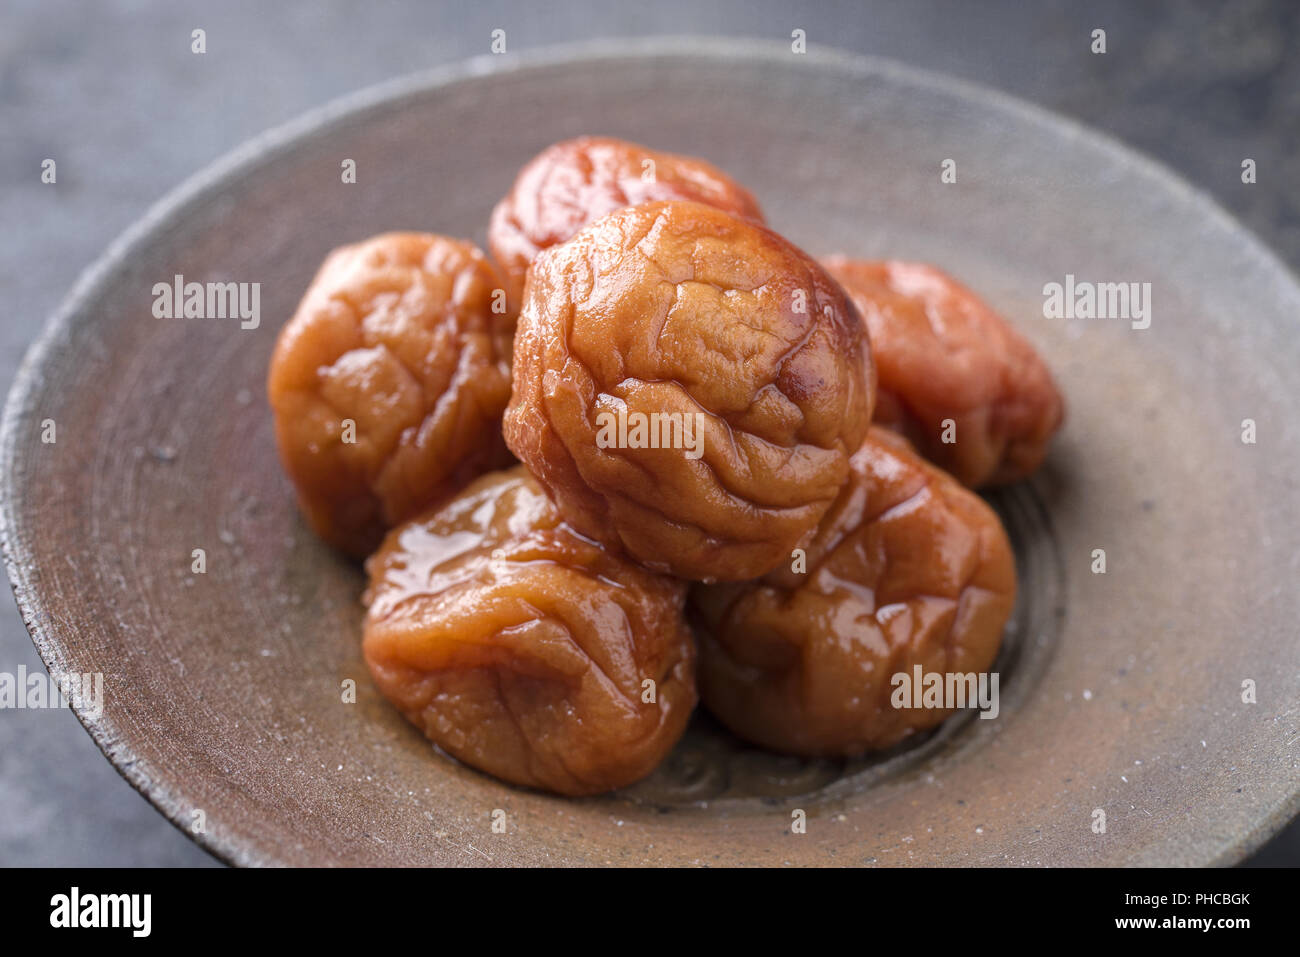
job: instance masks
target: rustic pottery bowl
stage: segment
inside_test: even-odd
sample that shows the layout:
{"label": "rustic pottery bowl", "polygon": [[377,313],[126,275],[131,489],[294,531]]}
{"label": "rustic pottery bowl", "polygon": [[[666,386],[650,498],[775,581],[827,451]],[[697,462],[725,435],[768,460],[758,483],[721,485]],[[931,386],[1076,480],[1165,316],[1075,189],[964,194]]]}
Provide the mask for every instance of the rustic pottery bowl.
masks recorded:
{"label": "rustic pottery bowl", "polygon": [[[254,141],[163,200],[83,277],[23,366],[5,414],[3,527],[9,574],[32,637],[52,671],[105,674],[103,711],[78,714],[108,758],[160,811],[220,858],[236,864],[1225,864],[1241,859],[1297,811],[1298,620],[1300,287],[1274,257],[1206,198],[1155,165],[1096,133],[997,94],[881,61],[746,42],[663,40],[587,47],[520,59],[489,58],[365,91]],[[848,764],[781,759],[741,746],[703,716],[657,775],[626,792],[577,802],[511,788],[438,754],[374,692],[359,653],[361,573],[306,530],[276,458],[263,382],[274,339],[327,249],[387,229],[423,229],[482,240],[489,212],[523,162],[554,139],[601,132],[709,158],[754,190],[775,227],[812,252],[919,258],[946,266],[1010,316],[1049,360],[1069,401],[1069,419],[1041,475],[992,497],[1016,542],[1023,592],[1000,663],[1002,711],[994,721],[965,717],[894,753]],[[174,279],[260,283],[260,322],[155,318],[153,286]],[[1150,328],[1127,321],[1044,318],[1044,285],[1078,281],[1151,283]],[[339,175],[345,159],[356,161],[355,185]],[[941,181],[944,160],[955,161],[956,183]],[[1256,442],[1243,442],[1244,419],[1255,422]]]}

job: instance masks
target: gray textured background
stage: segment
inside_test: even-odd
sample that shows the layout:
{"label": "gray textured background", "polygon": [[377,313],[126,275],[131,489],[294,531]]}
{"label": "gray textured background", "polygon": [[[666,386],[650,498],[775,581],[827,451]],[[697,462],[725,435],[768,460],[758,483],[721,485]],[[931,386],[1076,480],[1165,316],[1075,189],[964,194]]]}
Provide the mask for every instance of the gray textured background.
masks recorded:
{"label": "gray textured background", "polygon": [[[504,28],[512,51],[599,37],[654,34],[702,34],[787,38],[796,26],[807,31],[809,43],[883,55],[999,88],[1101,128],[1158,158],[1210,193],[1300,271],[1300,28],[1300,5],[1289,0],[1239,0],[1233,3],[982,3],[903,0],[815,4],[796,0],[522,3],[391,0],[295,3],[0,0],[0,284],[7,307],[0,324],[0,384],[6,391],[24,351],[82,269],[151,203],[193,172],[246,139],[336,96],[396,75],[488,52],[490,31]],[[0,865],[188,865],[213,863],[121,780],[67,711],[0,711]],[[0,671],[41,667],[12,601],[0,602]],[[1251,863],[1294,864],[1300,860],[1300,826],[1294,825],[1254,857]],[[1259,184],[1245,188],[1238,177],[1244,156],[1258,160]],[[1092,55],[1088,37],[1095,26],[1107,29],[1108,54]],[[40,184],[40,163],[47,156],[58,161],[58,185]],[[190,53],[190,30],[207,30],[207,54]]]}

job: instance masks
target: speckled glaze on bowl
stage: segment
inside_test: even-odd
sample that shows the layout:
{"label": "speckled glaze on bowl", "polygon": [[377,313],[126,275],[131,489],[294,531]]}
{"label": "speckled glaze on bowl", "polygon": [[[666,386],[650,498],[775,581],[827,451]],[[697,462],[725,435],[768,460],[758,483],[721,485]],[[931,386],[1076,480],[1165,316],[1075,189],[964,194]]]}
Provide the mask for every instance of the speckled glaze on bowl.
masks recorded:
{"label": "speckled glaze on bowl", "polygon": [[[239,864],[1054,864],[1224,864],[1240,859],[1297,811],[1298,767],[1297,428],[1300,288],[1276,259],[1204,197],[1145,159],[1090,131],[992,93],[876,60],[748,42],[660,40],[586,46],[521,59],[490,58],[363,92],[253,142],[162,201],[84,276],[23,366],[5,415],[3,529],[9,576],[33,639],[51,670],[105,673],[104,713],[78,715],[110,760],[163,814],[222,859]],[[607,133],[709,158],[755,191],[775,227],[812,252],[924,258],[950,269],[1013,319],[1047,356],[1070,403],[1070,418],[1040,476],[993,497],[1016,541],[1023,593],[1001,662],[1003,707],[997,720],[962,719],[896,753],[844,766],[776,758],[740,746],[703,717],[659,774],[624,793],[576,802],[510,788],[439,755],[374,692],[359,653],[361,575],[305,529],[276,459],[263,379],[274,338],[328,248],[388,229],[423,229],[482,240],[488,213],[522,163],[550,141],[586,132]],[[152,286],[180,273],[190,281],[261,282],[261,326],[242,331],[237,321],[154,319]],[[1152,325],[1042,318],[1044,283],[1079,280],[1151,282]],[[341,183],[342,160],[356,160],[357,183]],[[956,160],[957,183],[940,182],[943,160]],[[1256,420],[1258,443],[1241,442],[1245,418]],[[206,550],[206,573],[192,573],[195,548]],[[1105,549],[1106,574],[1093,573],[1094,549]],[[55,422],[57,442],[41,442],[45,420]],[[1243,702],[1244,681],[1254,681],[1258,703]],[[796,810],[806,813],[806,834],[790,827]]]}

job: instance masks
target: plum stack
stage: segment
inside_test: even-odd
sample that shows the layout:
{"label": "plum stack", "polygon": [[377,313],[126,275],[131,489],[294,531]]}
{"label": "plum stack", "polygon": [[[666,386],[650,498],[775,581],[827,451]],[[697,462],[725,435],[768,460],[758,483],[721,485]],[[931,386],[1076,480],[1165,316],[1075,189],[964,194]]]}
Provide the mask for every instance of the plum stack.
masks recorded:
{"label": "plum stack", "polygon": [[322,537],[353,555],[369,554],[363,650],[379,690],[440,749],[505,781],[574,796],[620,788],[650,773],[682,736],[697,698],[741,738],[784,754],[850,756],[890,746],[941,723],[956,707],[950,700],[919,708],[893,694],[896,674],[981,674],[993,664],[1015,599],[1012,548],[997,516],[972,489],[1023,478],[1041,464],[1064,407],[1044,363],[1007,323],[951,278],[924,264],[813,259],[767,226],[751,194],[709,163],[607,138],[585,137],[552,146],[526,165],[489,220],[494,264],[469,243],[427,234],[387,234],[332,254],[281,335],[268,381],[281,455],[309,521]]}

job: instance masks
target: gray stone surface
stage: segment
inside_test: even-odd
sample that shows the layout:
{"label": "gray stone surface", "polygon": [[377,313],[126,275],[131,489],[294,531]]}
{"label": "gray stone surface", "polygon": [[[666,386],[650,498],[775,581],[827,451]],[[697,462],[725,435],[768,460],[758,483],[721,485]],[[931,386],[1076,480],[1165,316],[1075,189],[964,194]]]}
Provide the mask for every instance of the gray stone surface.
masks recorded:
{"label": "gray stone surface", "polygon": [[[82,269],[147,206],[193,172],[251,136],[336,96],[399,74],[487,52],[491,30],[505,28],[512,51],[599,37],[656,34],[703,34],[788,38],[794,28],[806,29],[809,42],[883,55],[999,88],[1104,129],[1171,166],[1250,226],[1295,269],[1300,267],[1300,5],[1284,0],[1243,0],[1233,3],[980,3],[885,0],[863,3],[749,2],[505,3],[406,2],[216,3],[47,0],[7,0],[0,10],[0,278],[6,309],[0,324],[0,385],[7,389],[24,351]],[[212,862],[119,778],[67,711],[0,711],[0,865],[192,865]],[[41,667],[13,604],[0,604],[0,671]],[[1260,865],[1300,862],[1300,828],[1295,825],[1251,859]],[[1242,186],[1239,165],[1246,156],[1258,161],[1259,184]],[[58,160],[58,185],[40,184],[40,163],[49,156]],[[1096,26],[1107,30],[1108,53],[1091,54],[1088,36]],[[190,31],[202,27],[207,33],[207,54],[190,53]]]}

